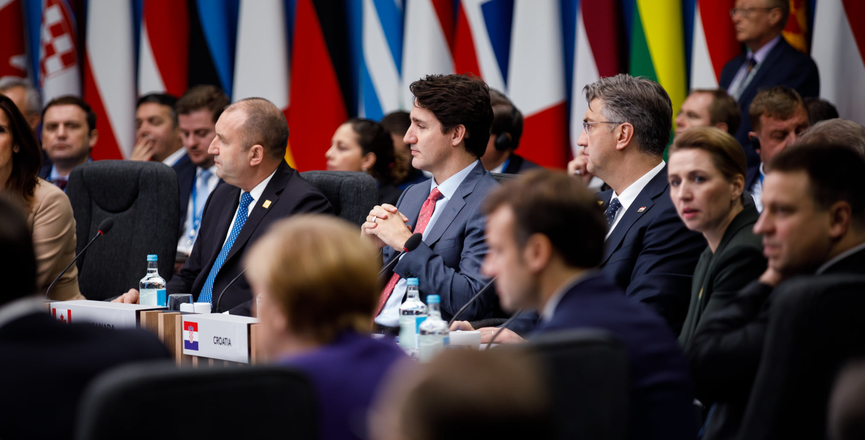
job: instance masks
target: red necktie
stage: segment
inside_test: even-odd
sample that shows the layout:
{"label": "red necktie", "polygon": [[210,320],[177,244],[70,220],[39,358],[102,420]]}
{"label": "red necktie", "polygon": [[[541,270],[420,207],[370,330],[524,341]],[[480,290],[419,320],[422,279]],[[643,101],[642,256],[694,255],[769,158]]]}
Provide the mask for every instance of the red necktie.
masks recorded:
{"label": "red necktie", "polygon": [[[420,211],[417,224],[413,232],[416,233],[423,233],[434,211],[436,202],[443,197],[442,193],[435,187],[423,204]],[[381,312],[389,298],[395,286],[401,277],[398,273],[394,273],[382,292],[379,302],[373,317],[377,317]]]}

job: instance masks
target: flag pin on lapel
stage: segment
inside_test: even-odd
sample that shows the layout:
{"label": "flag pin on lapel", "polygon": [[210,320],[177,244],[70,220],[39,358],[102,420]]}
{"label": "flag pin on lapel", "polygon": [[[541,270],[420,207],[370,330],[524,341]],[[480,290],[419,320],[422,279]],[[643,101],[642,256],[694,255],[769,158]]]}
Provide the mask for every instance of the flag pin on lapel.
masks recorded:
{"label": "flag pin on lapel", "polygon": [[598,205],[601,206],[603,205],[603,201],[599,201],[601,200],[597,201]]}
{"label": "flag pin on lapel", "polygon": [[271,205],[271,201],[266,199],[262,206],[266,209]]}
{"label": "flag pin on lapel", "polygon": [[641,213],[645,211],[646,207],[644,206],[645,207],[641,207],[636,211],[639,213]]}

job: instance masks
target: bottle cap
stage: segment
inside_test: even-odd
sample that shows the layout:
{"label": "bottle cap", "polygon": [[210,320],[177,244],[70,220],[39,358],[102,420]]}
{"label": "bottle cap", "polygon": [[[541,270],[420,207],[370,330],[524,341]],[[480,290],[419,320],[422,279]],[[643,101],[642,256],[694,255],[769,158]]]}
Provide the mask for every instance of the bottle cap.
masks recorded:
{"label": "bottle cap", "polygon": [[158,261],[157,255],[155,254],[150,254],[148,255],[147,256],[147,261],[149,262],[153,261],[154,262]]}
{"label": "bottle cap", "polygon": [[427,301],[429,304],[436,303],[440,303],[440,299],[439,295],[428,295],[427,297]]}
{"label": "bottle cap", "polygon": [[410,286],[417,286],[419,285],[419,281],[418,278],[407,278],[407,285]]}

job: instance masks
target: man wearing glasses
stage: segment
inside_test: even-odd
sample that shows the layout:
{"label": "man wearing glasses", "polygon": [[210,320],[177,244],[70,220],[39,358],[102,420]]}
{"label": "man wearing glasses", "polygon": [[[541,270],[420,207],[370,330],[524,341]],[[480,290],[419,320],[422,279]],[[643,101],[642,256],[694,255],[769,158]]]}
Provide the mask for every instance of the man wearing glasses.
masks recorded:
{"label": "man wearing glasses", "polygon": [[612,188],[597,195],[608,225],[601,265],[603,271],[632,299],[649,305],[666,319],[671,328],[678,334],[688,310],[692,277],[698,258],[707,245],[701,235],[688,230],[679,218],[669,195],[666,166],[662,158],[672,127],[672,109],[670,97],[659,84],[645,78],[620,74],[585,86],[584,91],[589,107],[584,118],[584,129],[576,143],[583,148],[581,158],[585,165],[584,172],[597,176]]}
{"label": "man wearing glasses", "polygon": [[794,89],[803,97],[819,97],[819,76],[816,64],[809,56],[795,49],[783,38],[782,33],[789,15],[789,0],[737,0],[734,7],[730,12],[735,29],[737,40],[746,46],[746,51],[726,64],[720,76],[720,87],[725,88],[738,102],[742,112],[742,123],[735,136],[745,148],[751,166],[758,163],[758,157],[751,146],[747,135],[752,129],[748,114],[749,105],[759,90],[778,85],[783,85]]}

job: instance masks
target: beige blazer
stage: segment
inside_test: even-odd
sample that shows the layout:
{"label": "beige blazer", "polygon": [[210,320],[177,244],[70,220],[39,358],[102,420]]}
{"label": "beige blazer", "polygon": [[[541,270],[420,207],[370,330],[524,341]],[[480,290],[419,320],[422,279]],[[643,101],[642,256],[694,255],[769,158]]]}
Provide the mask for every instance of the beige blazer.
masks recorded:
{"label": "beige blazer", "polygon": [[[32,234],[37,265],[37,288],[42,295],[57,276],[75,257],[76,239],[75,230],[76,226],[71,205],[65,193],[53,184],[39,178],[35,190],[28,221]],[[50,297],[56,300],[64,300],[87,299],[79,293],[77,268],[74,264],[63,276],[52,289]]]}

